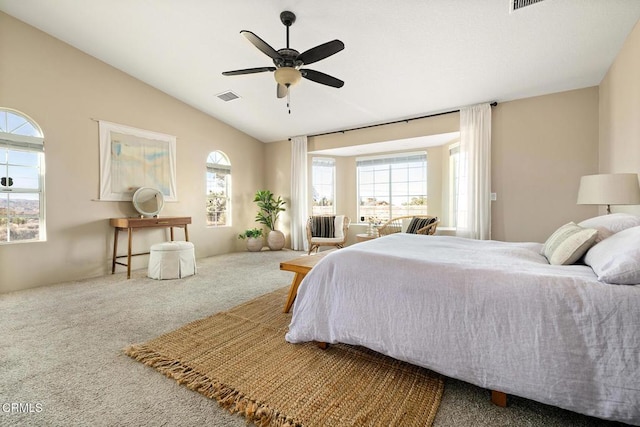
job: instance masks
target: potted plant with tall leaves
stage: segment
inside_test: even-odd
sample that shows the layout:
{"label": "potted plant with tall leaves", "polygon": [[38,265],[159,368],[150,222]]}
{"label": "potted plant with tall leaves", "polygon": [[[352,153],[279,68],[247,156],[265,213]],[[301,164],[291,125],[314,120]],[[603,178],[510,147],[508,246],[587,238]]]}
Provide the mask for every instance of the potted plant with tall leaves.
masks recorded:
{"label": "potted plant with tall leaves", "polygon": [[256,216],[256,221],[266,226],[270,230],[267,236],[267,245],[272,250],[280,250],[284,247],[285,241],[285,237],[283,233],[275,228],[280,213],[285,211],[284,207],[285,203],[280,196],[276,199],[272,192],[268,190],[258,190],[255,195],[254,200],[257,204],[260,210]]}

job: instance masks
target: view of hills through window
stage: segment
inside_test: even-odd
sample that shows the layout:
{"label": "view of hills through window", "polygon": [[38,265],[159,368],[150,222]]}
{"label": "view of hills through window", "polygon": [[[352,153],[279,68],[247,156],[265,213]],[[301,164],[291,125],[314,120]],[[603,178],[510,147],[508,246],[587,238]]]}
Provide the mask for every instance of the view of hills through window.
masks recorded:
{"label": "view of hills through window", "polygon": [[2,194],[0,197],[0,241],[17,241],[38,239],[40,223],[40,200],[27,198],[31,195],[9,194]]}

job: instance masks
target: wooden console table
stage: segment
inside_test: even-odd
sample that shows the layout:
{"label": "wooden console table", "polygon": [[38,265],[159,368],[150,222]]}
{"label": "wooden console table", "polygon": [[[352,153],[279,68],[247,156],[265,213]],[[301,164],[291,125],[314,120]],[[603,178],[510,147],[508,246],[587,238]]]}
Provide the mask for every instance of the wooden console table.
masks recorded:
{"label": "wooden console table", "polygon": [[[132,254],[132,239],[133,231],[141,229],[156,228],[170,228],[170,240],[174,241],[174,234],[173,227],[184,228],[185,240],[189,241],[187,225],[191,223],[191,217],[157,217],[147,218],[131,217],[129,218],[110,218],[110,224],[114,229],[113,259],[112,264],[112,274],[115,273],[116,264],[122,265],[127,267],[127,279],[129,279],[131,274],[131,257],[134,256],[150,254],[147,252]],[[128,231],[128,248],[127,255],[117,255],[118,241],[118,237],[119,231]],[[123,258],[127,257],[127,264],[117,261],[118,258]]]}

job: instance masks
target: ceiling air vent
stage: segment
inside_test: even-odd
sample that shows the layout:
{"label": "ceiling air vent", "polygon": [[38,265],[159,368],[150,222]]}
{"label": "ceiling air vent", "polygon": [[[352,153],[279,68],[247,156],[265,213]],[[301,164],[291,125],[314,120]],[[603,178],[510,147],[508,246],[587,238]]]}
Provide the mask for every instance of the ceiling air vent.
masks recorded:
{"label": "ceiling air vent", "polygon": [[525,7],[530,6],[536,3],[543,1],[544,0],[510,0],[510,6],[511,12],[518,10]]}
{"label": "ceiling air vent", "polygon": [[239,97],[238,95],[231,91],[225,91],[225,92],[215,95],[222,100],[226,102],[231,101],[235,99],[238,99]]}

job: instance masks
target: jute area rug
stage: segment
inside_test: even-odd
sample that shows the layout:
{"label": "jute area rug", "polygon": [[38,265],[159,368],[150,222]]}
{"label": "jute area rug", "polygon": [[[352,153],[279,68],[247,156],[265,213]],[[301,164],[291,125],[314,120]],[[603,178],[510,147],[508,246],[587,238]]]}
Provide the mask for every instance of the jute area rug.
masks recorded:
{"label": "jute area rug", "polygon": [[360,347],[336,344],[323,351],[313,343],[291,344],[283,339],[292,315],[281,313],[288,292],[286,287],[231,309],[197,321],[143,344],[133,345],[125,350],[126,354],[152,367],[189,388],[215,400],[232,413],[238,413],[259,426],[432,426],[444,389],[443,379],[431,371],[399,361]]}

